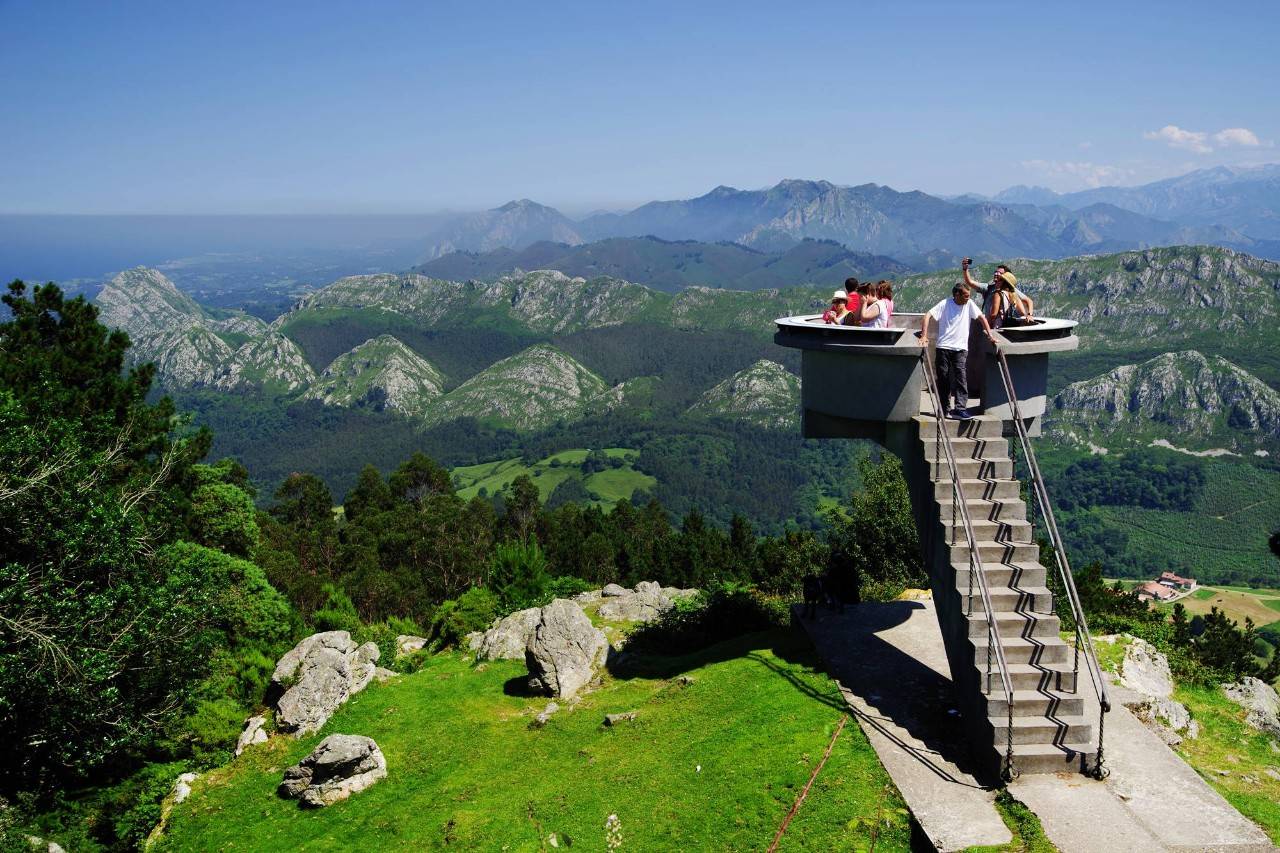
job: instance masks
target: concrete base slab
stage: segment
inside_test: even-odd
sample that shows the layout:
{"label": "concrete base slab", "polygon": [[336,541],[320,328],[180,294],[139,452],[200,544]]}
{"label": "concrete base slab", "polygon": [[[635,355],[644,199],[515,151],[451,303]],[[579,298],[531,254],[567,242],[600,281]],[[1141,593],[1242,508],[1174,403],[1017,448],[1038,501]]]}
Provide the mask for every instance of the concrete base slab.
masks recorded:
{"label": "concrete base slab", "polygon": [[851,710],[929,841],[939,850],[950,851],[975,846],[1002,845],[1011,841],[1011,834],[993,805],[995,791],[979,783],[972,774],[973,763],[965,747],[965,734],[959,718],[938,621],[931,600],[848,605],[842,615],[821,607],[816,620],[802,619],[799,605],[795,610],[796,621],[807,631],[817,650],[838,683]]}
{"label": "concrete base slab", "polygon": [[[1077,774],[1024,775],[1008,787],[1011,793],[1038,815],[1048,837],[1062,853],[1092,853],[1096,851],[1218,851],[1240,853],[1276,850],[1264,832],[1232,807],[1191,768],[1122,705],[1123,695],[1113,695],[1114,710],[1105,717],[1105,762],[1112,774],[1102,783]],[[1092,702],[1086,713],[1096,719],[1097,705]]]}

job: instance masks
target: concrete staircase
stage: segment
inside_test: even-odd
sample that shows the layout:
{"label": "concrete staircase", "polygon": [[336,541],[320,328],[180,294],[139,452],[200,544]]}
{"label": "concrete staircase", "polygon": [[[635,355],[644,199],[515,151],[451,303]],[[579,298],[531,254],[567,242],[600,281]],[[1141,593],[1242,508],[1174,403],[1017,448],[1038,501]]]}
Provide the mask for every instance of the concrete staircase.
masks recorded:
{"label": "concrete staircase", "polygon": [[[1000,418],[981,416],[965,422],[944,419],[943,428],[950,438],[1013,689],[1013,762],[1019,774],[1090,770],[1096,759],[1097,702],[1089,691],[1077,691],[1073,648],[1060,637],[1060,626],[1025,506]],[[905,458],[917,522],[947,656],[977,760],[988,773],[1002,769],[1009,729],[1008,702],[994,654],[988,667],[988,632],[978,580],[971,582],[969,545],[955,499],[945,452],[939,445],[938,422],[933,416],[917,416],[913,458]]]}

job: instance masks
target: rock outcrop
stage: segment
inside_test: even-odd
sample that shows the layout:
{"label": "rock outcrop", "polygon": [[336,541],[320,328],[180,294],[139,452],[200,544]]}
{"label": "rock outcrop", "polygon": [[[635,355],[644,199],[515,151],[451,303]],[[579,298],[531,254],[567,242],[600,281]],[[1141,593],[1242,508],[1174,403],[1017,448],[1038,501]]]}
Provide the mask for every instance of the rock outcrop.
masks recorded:
{"label": "rock outcrop", "polygon": [[597,668],[604,663],[609,647],[605,634],[594,627],[579,605],[566,599],[558,599],[541,609],[538,623],[525,649],[525,659],[530,674],[529,683],[531,688],[556,698],[570,698],[593,679]]}
{"label": "rock outcrop", "polygon": [[469,635],[468,644],[470,650],[475,653],[477,660],[523,660],[529,640],[541,619],[541,608],[527,608],[495,620],[486,632]]}
{"label": "rock outcrop", "polygon": [[243,730],[237,741],[234,752],[234,756],[239,756],[250,746],[267,742],[268,734],[265,729],[266,718],[260,714],[249,718],[246,722]]}
{"label": "rock outcrop", "polygon": [[303,399],[314,399],[331,406],[348,407],[362,406],[378,411],[389,408],[411,417],[423,414],[434,400],[443,394],[445,378],[434,366],[392,335],[384,334],[360,344],[337,358],[323,371],[318,379],[303,395]]}
{"label": "rock outcrop", "polygon": [[302,735],[319,730],[336,709],[352,695],[365,688],[375,676],[380,651],[372,641],[358,647],[347,631],[331,631],[313,635],[305,639],[283,656],[277,664],[272,677],[273,687],[282,693],[276,703],[277,710],[276,725],[282,731]]}
{"label": "rock outcrop", "polygon": [[1104,441],[1113,438],[1151,441],[1153,436],[1194,452],[1216,449],[1245,453],[1280,447],[1280,394],[1253,375],[1220,356],[1187,351],[1165,353],[1143,363],[1124,365],[1103,375],[1069,385],[1054,398],[1050,422],[1054,432],[1079,441]]}
{"label": "rock outcrop", "polygon": [[1280,738],[1280,698],[1274,688],[1256,677],[1247,677],[1238,683],[1221,685],[1228,698],[1248,711],[1245,721],[1247,725]]}
{"label": "rock outcrop", "polygon": [[278,790],[279,796],[298,799],[303,806],[320,807],[331,805],[369,787],[387,775],[387,764],[383,753],[371,738],[355,735],[335,734],[327,737],[300,763],[287,769]]}
{"label": "rock outcrop", "polygon": [[396,657],[406,656],[423,650],[429,642],[427,638],[413,635],[398,635],[396,638]]}
{"label": "rock outcrop", "polygon": [[1141,695],[1140,701],[1127,703],[1133,713],[1167,743],[1173,746],[1181,742],[1183,733],[1192,738],[1198,737],[1198,725],[1193,721],[1187,708],[1172,698],[1173,681],[1167,657],[1141,638],[1132,638],[1125,650],[1125,656],[1121,666],[1120,681],[1122,685]]}
{"label": "rock outcrop", "polygon": [[676,599],[690,597],[696,594],[697,590],[690,589],[660,588],[656,582],[647,581],[638,583],[633,591],[620,588],[621,592],[610,592],[609,586],[604,589],[605,598],[598,611],[599,617],[609,621],[626,621],[647,622],[657,618],[663,613],[673,607]]}
{"label": "rock outcrop", "polygon": [[727,417],[736,420],[745,420],[767,428],[794,430],[799,422],[800,398],[800,379],[777,362],[761,359],[754,364],[712,387],[688,410],[690,414],[708,417]]}

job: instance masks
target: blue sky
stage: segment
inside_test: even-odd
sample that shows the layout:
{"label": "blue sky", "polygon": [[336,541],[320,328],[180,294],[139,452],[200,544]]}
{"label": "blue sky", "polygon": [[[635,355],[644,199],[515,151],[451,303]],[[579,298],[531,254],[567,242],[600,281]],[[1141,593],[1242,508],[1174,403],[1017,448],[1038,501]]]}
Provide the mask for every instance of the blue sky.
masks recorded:
{"label": "blue sky", "polygon": [[576,212],[700,194],[718,184],[757,188],[790,177],[878,183],[936,193],[993,192],[1020,182],[1068,190],[1104,183],[1139,184],[1207,165],[1279,162],[1280,3],[829,3],[558,3],[0,2],[0,111],[0,212],[413,212],[487,207],[524,196]]}

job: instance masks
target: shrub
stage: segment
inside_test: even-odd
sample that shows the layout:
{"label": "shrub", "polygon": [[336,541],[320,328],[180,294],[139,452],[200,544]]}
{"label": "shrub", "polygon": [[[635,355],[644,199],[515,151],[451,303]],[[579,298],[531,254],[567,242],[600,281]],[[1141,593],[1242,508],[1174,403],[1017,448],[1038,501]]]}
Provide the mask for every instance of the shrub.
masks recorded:
{"label": "shrub", "polygon": [[497,594],[499,612],[507,613],[533,606],[544,598],[551,580],[545,555],[536,541],[500,543],[495,547],[489,570],[489,585]]}
{"label": "shrub", "polygon": [[378,646],[380,654],[379,663],[383,666],[394,669],[399,668],[400,664],[396,657],[397,651],[396,638],[401,635],[425,636],[425,630],[413,620],[392,616],[383,621],[363,626],[355,635],[356,641],[361,644],[372,641]]}
{"label": "shrub", "polygon": [[497,597],[486,587],[473,587],[454,600],[447,600],[441,603],[433,616],[428,636],[434,649],[459,645],[467,634],[487,628],[495,617],[498,605]]}
{"label": "shrub", "polygon": [[789,605],[779,599],[766,596],[756,589],[740,583],[729,582],[716,584],[696,598],[676,600],[675,606],[653,621],[642,625],[628,636],[626,650],[650,654],[671,655],[685,654],[742,634],[788,625],[790,621]]}
{"label": "shrub", "polygon": [[360,630],[362,624],[351,598],[340,588],[332,584],[325,584],[323,588],[325,599],[321,607],[312,614],[313,627],[319,632],[341,630],[345,630],[354,634]]}
{"label": "shrub", "polygon": [[190,519],[191,533],[200,544],[240,557],[250,557],[260,537],[253,500],[247,492],[230,483],[209,483],[200,486],[193,492]]}

